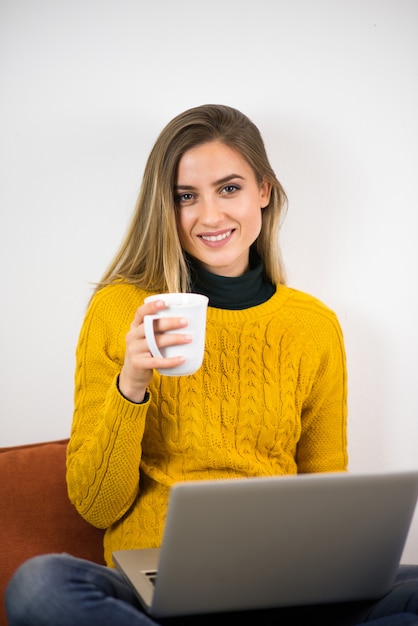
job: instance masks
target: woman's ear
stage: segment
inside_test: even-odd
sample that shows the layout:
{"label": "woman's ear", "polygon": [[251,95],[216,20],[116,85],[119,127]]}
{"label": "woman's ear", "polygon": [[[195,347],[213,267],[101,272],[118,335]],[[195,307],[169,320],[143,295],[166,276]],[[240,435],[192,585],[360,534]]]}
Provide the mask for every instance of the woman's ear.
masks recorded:
{"label": "woman's ear", "polygon": [[260,186],[260,205],[262,209],[266,208],[268,205],[270,201],[272,187],[271,184],[264,180],[263,180]]}

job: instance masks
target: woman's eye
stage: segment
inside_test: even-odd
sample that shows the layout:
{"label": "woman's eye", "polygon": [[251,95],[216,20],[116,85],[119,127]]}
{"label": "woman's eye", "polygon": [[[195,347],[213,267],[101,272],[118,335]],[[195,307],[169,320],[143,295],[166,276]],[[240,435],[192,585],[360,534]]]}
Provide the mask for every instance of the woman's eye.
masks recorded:
{"label": "woman's eye", "polygon": [[240,188],[236,185],[228,185],[222,188],[222,193],[229,194],[230,194],[238,190]]}
{"label": "woman's eye", "polygon": [[176,202],[178,203],[182,203],[191,201],[193,198],[193,194],[189,193],[185,193],[181,194],[178,194],[175,198]]}

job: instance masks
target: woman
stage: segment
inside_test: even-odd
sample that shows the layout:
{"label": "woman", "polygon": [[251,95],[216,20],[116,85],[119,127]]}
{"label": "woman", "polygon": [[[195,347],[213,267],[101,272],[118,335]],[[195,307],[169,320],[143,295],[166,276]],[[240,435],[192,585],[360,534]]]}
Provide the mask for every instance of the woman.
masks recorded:
{"label": "woman", "polygon": [[[279,475],[347,470],[346,429],[347,399],[345,354],[341,329],[334,313],[315,298],[287,287],[277,237],[287,198],[269,163],[259,131],[245,115],[227,106],[205,105],[184,112],[171,121],[161,133],[149,157],[131,226],[118,254],[95,291],[81,330],[77,352],[74,418],[67,459],[67,479],[70,498],[81,515],[93,525],[106,529],[104,545],[107,568],[64,555],[39,557],[26,563],[16,574],[8,589],[7,606],[11,626],[27,624],[130,626],[156,623],[142,613],[132,592],[112,566],[112,552],[117,549],[156,547],[160,545],[170,487],[179,480]],[[205,361],[193,376],[174,377],[158,374],[155,368],[168,370],[181,362],[181,357],[166,359],[152,357],[144,335],[143,318],[165,307],[163,299],[144,305],[145,296],[169,291],[195,291],[209,296]],[[388,614],[377,606],[349,605],[311,609],[308,617],[335,624],[356,624]],[[187,319],[164,319],[157,323],[158,346],[188,343]],[[302,619],[304,609],[285,611],[249,612],[239,616],[240,622],[275,623],[281,619]],[[418,618],[396,607],[399,620]],[[204,618],[200,616],[183,621],[199,625]],[[185,329],[183,334],[167,334],[172,329]],[[237,615],[225,615],[225,623],[237,619]],[[410,623],[402,621],[380,621],[375,624]],[[219,623],[220,615],[206,618]]]}

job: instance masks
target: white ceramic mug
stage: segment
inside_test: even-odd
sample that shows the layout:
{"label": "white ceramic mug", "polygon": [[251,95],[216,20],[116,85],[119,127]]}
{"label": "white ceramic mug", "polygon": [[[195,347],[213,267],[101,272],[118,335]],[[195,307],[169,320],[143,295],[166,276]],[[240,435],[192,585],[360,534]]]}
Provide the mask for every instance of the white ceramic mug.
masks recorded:
{"label": "white ceramic mug", "polygon": [[[177,367],[156,370],[161,374],[171,376],[179,376],[192,374],[200,368],[203,360],[206,334],[206,318],[208,302],[208,297],[200,294],[190,293],[168,293],[150,296],[145,299],[145,303],[162,299],[166,303],[166,308],[153,315],[145,315],[144,320],[145,334],[151,354],[155,357],[168,358],[178,356],[185,356],[185,361]],[[169,317],[185,317],[188,321],[188,326],[167,332],[171,333],[182,334],[186,333],[192,335],[192,341],[187,344],[174,345],[160,348],[156,344],[154,329],[154,320]]]}

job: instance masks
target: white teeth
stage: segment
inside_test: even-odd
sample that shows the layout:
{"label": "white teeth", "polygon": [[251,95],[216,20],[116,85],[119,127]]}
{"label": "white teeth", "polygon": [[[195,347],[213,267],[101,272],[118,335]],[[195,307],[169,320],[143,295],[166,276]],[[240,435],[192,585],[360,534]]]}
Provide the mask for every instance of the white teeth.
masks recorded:
{"label": "white teeth", "polygon": [[207,241],[215,242],[218,241],[225,239],[230,236],[232,231],[231,230],[227,232],[226,233],[215,236],[209,236],[201,235],[201,238]]}

